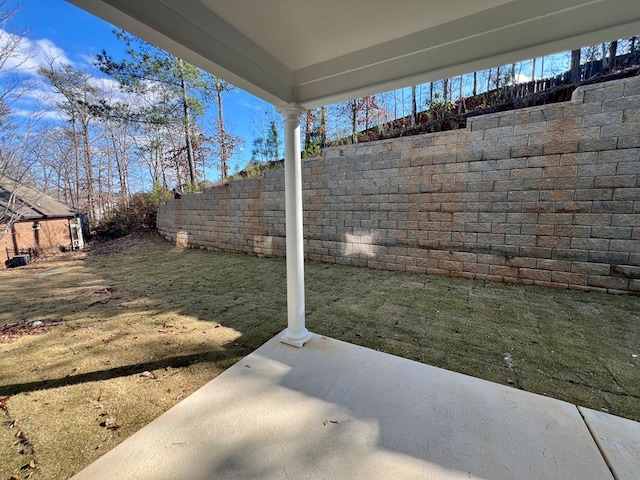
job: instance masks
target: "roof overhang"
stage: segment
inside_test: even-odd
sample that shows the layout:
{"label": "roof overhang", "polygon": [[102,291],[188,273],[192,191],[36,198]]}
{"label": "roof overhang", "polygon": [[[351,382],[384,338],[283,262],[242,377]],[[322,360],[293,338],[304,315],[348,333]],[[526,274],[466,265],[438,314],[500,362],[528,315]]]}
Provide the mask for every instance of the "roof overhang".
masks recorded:
{"label": "roof overhang", "polygon": [[640,33],[640,3],[636,0],[353,0],[97,0],[67,0],[72,3],[192,63],[277,106],[293,102],[308,108],[365,95],[421,83],[634,35]]}

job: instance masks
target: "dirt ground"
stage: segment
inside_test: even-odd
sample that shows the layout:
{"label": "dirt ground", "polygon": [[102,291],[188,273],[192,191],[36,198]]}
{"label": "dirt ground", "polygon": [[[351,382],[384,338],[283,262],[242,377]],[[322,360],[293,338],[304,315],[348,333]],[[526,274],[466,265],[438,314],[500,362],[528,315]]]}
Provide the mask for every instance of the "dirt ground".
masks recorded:
{"label": "dirt ground", "polygon": [[[92,251],[35,263],[19,270],[0,271],[0,478],[65,479],[91,462],[286,327],[286,280],[284,259],[266,259],[178,248],[153,235],[133,237],[95,247]],[[311,331],[346,341],[640,421],[640,298],[502,285],[315,263],[306,263],[307,323]]]}

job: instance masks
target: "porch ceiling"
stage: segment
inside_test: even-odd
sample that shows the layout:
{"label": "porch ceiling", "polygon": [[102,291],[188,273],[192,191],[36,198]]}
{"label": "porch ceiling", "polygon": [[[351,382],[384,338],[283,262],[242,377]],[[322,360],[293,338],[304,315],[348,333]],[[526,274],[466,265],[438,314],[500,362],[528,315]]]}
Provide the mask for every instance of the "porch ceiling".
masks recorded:
{"label": "porch ceiling", "polygon": [[640,1],[629,0],[301,0],[67,0],[72,3],[224,79],[277,106],[295,102],[307,108],[522,60],[640,33]]}

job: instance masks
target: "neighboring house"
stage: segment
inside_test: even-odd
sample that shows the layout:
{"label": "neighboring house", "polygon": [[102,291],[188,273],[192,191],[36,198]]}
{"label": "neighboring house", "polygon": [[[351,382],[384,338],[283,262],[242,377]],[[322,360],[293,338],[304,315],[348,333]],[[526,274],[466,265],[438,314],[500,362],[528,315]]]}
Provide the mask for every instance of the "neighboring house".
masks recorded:
{"label": "neighboring house", "polygon": [[16,183],[15,181],[3,176],[0,180],[0,256],[5,256],[7,261],[11,260],[14,256],[27,253],[31,254],[83,248],[84,244],[79,213],[67,205],[44,193],[34,188]]}

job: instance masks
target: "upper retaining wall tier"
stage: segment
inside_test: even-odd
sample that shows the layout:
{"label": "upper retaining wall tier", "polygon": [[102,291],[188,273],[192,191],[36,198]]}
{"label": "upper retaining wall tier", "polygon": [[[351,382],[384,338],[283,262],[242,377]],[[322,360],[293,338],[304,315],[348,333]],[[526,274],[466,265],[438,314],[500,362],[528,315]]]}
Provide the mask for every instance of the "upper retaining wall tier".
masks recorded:
{"label": "upper retaining wall tier", "polygon": [[[306,258],[310,260],[484,280],[590,290],[640,292],[640,77],[577,88],[570,102],[473,117],[467,129],[324,149],[322,157],[303,160],[304,238]],[[158,231],[178,245],[261,255],[284,255],[284,170],[267,170],[263,178],[243,179],[164,203],[158,210]]]}

